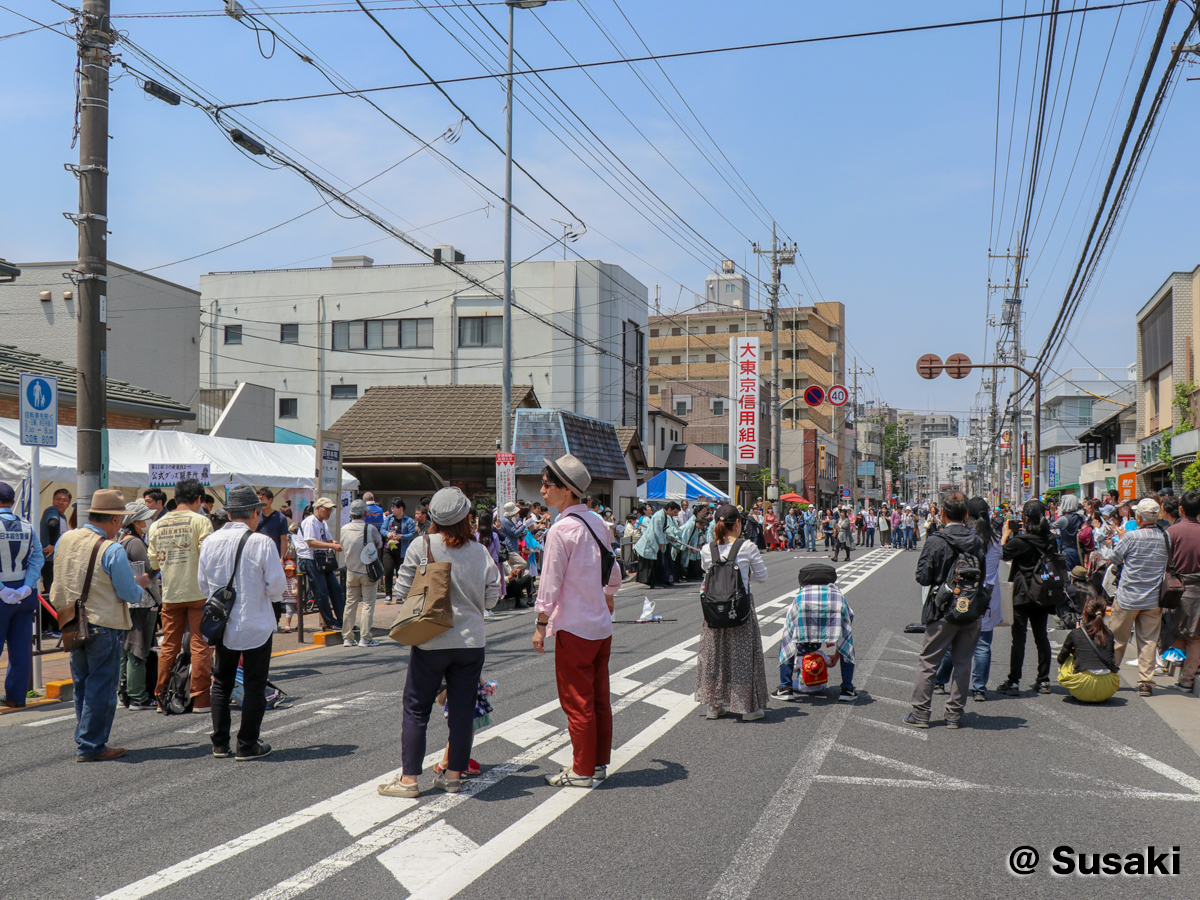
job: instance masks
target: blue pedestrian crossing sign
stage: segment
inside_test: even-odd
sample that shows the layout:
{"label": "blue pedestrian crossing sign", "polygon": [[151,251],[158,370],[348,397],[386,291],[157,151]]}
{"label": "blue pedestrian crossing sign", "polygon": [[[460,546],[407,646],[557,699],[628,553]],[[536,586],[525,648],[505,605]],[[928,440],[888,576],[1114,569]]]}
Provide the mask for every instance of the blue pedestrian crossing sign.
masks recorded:
{"label": "blue pedestrian crossing sign", "polygon": [[20,443],[26,446],[57,447],[58,410],[57,378],[23,373],[20,377],[19,405]]}

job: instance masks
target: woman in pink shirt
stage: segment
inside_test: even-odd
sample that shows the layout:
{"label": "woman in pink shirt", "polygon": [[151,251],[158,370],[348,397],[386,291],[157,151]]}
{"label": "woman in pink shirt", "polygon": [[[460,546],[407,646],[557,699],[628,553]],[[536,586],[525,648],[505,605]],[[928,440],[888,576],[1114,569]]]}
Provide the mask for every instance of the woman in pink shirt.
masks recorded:
{"label": "woman in pink shirt", "polygon": [[[583,463],[569,453],[552,462],[546,459],[540,490],[548,505],[559,510],[558,518],[546,533],[543,568],[535,608],[538,616],[532,643],[536,651],[544,654],[546,638],[554,637],[556,678],[561,707],[566,715],[573,749],[573,765],[546,779],[551,786],[589,787],[596,781],[605,780],[611,755],[612,725],[608,664],[611,650],[613,597],[621,585],[620,571],[605,542],[608,532],[604,521],[582,504],[592,479]],[[607,577],[602,573],[606,555],[611,567]]]}

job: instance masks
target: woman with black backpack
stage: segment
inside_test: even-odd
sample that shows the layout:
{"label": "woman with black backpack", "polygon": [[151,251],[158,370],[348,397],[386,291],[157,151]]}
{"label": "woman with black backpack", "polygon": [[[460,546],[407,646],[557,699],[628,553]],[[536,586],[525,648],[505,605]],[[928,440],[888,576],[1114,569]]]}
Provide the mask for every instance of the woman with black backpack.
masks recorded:
{"label": "woman with black backpack", "polygon": [[[1057,566],[1058,574],[1065,571],[1065,564],[1055,546],[1043,504],[1037,500],[1029,500],[1022,509],[1020,534],[1013,518],[1006,521],[1001,539],[1002,559],[1011,562],[1009,579],[1013,586],[1014,621],[1012,627],[1012,644],[1008,679],[997,688],[1000,693],[1017,696],[1024,660],[1027,627],[1031,629],[1038,656],[1037,674],[1033,688],[1039,693],[1050,694],[1049,672],[1051,661],[1051,650],[1047,630],[1048,617],[1055,607],[1054,593],[1037,582]],[[1048,605],[1038,604],[1037,599],[1040,595]]]}
{"label": "woman with black backpack", "polygon": [[[717,719],[729,712],[741,714],[745,722],[764,718],[768,692],[760,628],[754,608],[751,583],[767,581],[768,572],[758,547],[742,535],[742,517],[731,504],[722,504],[714,515],[714,542],[701,548],[701,563],[705,573],[702,601],[705,609],[697,660],[696,700],[709,706],[708,719]],[[736,624],[710,625],[709,617],[716,617],[719,608]]]}

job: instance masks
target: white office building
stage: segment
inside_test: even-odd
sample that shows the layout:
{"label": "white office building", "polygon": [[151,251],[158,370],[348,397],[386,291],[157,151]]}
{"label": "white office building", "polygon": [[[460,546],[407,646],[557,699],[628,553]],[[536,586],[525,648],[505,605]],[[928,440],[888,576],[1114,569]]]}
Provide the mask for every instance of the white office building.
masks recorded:
{"label": "white office building", "polygon": [[[486,290],[438,263],[379,265],[366,256],[333,257],[330,267],[209,273],[200,279],[205,330],[201,348],[201,383],[212,388],[233,388],[244,380],[275,389],[277,426],[306,435],[335,426],[340,415],[374,385],[499,384],[502,379],[502,262],[467,262],[451,247],[441,247],[438,254],[486,286]],[[621,268],[601,261],[530,261],[513,267],[512,377],[515,384],[532,385],[543,407],[562,409],[647,432],[646,356],[647,288]],[[403,427],[403,421],[380,426]]]}

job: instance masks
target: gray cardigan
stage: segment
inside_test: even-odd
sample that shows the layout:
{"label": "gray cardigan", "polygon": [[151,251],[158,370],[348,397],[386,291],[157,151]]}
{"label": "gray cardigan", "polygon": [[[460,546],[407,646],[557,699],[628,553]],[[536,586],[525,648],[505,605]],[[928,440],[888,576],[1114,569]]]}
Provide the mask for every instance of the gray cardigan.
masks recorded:
{"label": "gray cardigan", "polygon": [[[452,629],[418,646],[426,650],[469,648],[483,648],[486,644],[484,610],[495,606],[503,591],[502,578],[487,548],[473,540],[456,549],[448,548],[440,534],[430,534],[429,538],[431,562],[451,562],[451,599],[454,623]],[[419,537],[412,540],[395,580],[394,597],[397,601],[406,599],[424,552],[424,539]]]}

